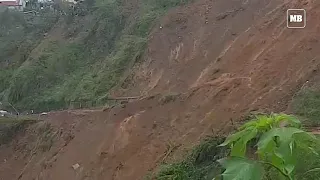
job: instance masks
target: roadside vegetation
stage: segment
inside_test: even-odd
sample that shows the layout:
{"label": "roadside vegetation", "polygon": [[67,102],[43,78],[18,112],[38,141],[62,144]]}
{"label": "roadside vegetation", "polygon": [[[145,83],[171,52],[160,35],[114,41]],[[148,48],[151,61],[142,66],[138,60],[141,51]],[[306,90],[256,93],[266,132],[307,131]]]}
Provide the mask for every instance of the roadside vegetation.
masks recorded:
{"label": "roadside vegetation", "polygon": [[[304,127],[315,126],[319,126],[319,114],[320,96],[318,90],[312,90],[308,89],[300,92],[293,100],[293,111],[295,115],[278,114],[262,115],[255,116],[233,133],[226,138],[220,137],[212,137],[209,141],[205,140],[191,152],[189,156],[180,162],[167,164],[160,167],[158,171],[152,175],[150,179],[165,180],[216,180],[220,179],[227,180],[243,179],[250,180],[275,180],[302,180],[319,179],[320,175],[320,141],[319,136],[308,132]],[[196,164],[194,158],[201,152],[208,152],[202,155],[208,160],[208,164]]]}
{"label": "roadside vegetation", "polygon": [[[44,111],[60,109],[71,107],[76,108],[103,105],[110,89],[119,83],[124,72],[136,62],[139,61],[145,49],[150,30],[158,19],[171,8],[187,3],[190,0],[140,0],[134,9],[127,8],[124,0],[89,0],[70,9],[62,7],[63,13],[56,13],[52,21],[48,21],[47,17],[41,19],[39,15],[23,15],[18,13],[8,12],[0,13],[1,39],[0,52],[1,74],[4,80],[0,82],[0,101],[8,101],[20,110],[27,110]],[[48,43],[39,45],[45,50],[30,52],[47,38]],[[49,31],[55,31],[60,28],[62,34],[55,34]],[[62,36],[53,38],[50,42],[50,36]],[[9,17],[15,20],[5,20]],[[13,21],[18,24],[9,24]],[[10,32],[9,36],[4,34]]]}
{"label": "roadside vegetation", "polygon": [[180,163],[166,164],[160,167],[160,171],[154,174],[150,174],[146,179],[169,180],[211,180],[215,177],[220,174],[221,165],[216,161],[228,155],[229,151],[228,148],[222,147],[218,147],[219,144],[223,143],[224,139],[223,137],[207,137],[203,142],[193,149],[186,159],[182,160]]}
{"label": "roadside vegetation", "polygon": [[297,115],[302,117],[304,121],[304,123],[308,126],[319,126],[320,124],[320,91],[316,89],[312,88],[310,88],[304,90],[297,94],[295,98],[292,106],[293,110]]}
{"label": "roadside vegetation", "polygon": [[19,116],[21,117],[0,117],[0,146],[10,143],[14,137],[25,130],[27,126],[28,126],[34,123],[39,122],[37,119],[29,117]]}

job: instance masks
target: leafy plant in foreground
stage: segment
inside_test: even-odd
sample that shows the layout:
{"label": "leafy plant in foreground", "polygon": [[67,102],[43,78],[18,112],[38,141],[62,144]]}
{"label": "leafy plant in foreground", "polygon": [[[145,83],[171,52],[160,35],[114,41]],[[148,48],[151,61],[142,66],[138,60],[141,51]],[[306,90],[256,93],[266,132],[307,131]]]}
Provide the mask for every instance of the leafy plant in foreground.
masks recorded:
{"label": "leafy plant in foreground", "polygon": [[[269,116],[257,116],[255,120],[249,122],[240,127],[239,131],[229,136],[220,146],[230,146],[231,150],[230,157],[219,160],[219,162],[226,170],[220,175],[225,180],[260,180],[266,177],[266,171],[272,169],[276,170],[279,179],[295,180],[295,173],[297,154],[298,148],[303,148],[314,153],[316,155],[318,155],[313,148],[317,141],[316,137],[311,134],[301,130],[301,122],[293,116],[282,114],[272,114]],[[254,155],[247,153],[247,147],[249,146],[249,142],[257,142],[255,147],[251,147],[249,150],[254,149],[257,153]],[[316,168],[310,171],[318,170],[320,168]],[[247,155],[249,154],[251,158]]]}

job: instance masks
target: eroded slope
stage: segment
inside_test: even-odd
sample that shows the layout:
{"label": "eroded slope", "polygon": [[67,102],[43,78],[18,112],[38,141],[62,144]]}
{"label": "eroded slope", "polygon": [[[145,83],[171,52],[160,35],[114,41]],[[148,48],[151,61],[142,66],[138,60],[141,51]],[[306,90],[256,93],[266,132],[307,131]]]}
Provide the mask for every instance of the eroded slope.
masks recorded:
{"label": "eroded slope", "polygon": [[[148,171],[152,170],[160,163],[174,157],[179,157],[184,150],[196,143],[205,135],[228,130],[247,113],[252,110],[281,111],[285,110],[294,93],[309,79],[318,75],[319,66],[319,26],[320,10],[319,2],[313,1],[254,0],[232,1],[219,0],[215,1],[199,0],[187,6],[172,10],[153,31],[149,37],[148,48],[143,61],[136,65],[133,73],[128,76],[121,90],[115,90],[113,95],[144,95],[146,98],[126,104],[120,107],[93,111],[69,111],[51,113],[47,120],[53,123],[55,127],[63,127],[63,132],[70,132],[73,138],[65,140],[62,135],[57,136],[58,141],[49,152],[36,154],[24,171],[20,179],[105,179],[126,180],[141,179]],[[7,161],[2,163],[0,177],[6,179],[17,178],[25,165],[14,166],[15,163],[21,163],[28,160],[18,153],[19,149],[12,150],[12,147],[1,147],[6,152],[13,151],[15,155],[8,153],[0,156]],[[308,24],[305,29],[295,30],[286,28],[286,9],[300,7],[308,10]],[[71,166],[77,163],[81,166],[75,170]],[[40,162],[48,162],[45,166]]]}

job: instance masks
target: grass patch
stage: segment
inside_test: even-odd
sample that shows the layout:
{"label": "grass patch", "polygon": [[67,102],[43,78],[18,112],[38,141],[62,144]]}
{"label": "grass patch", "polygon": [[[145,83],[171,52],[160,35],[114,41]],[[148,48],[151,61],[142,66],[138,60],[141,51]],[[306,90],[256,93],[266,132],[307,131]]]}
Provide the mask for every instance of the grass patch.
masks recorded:
{"label": "grass patch", "polygon": [[43,152],[49,151],[53,145],[57,134],[55,133],[54,132],[52,126],[48,123],[43,123],[37,130],[37,135],[39,140],[40,138],[40,141],[38,145],[39,150],[41,150]]}
{"label": "grass patch", "polygon": [[34,123],[38,121],[30,118],[18,117],[20,118],[14,117],[10,118],[4,117],[0,117],[0,146],[3,145],[10,143],[16,135],[20,132],[24,131],[27,126]]}
{"label": "grass patch", "polygon": [[320,125],[320,90],[307,89],[298,93],[298,95],[294,98],[292,107],[295,114],[296,114],[303,117],[308,119],[304,121],[305,124],[309,126],[313,126]]}
{"label": "grass patch", "polygon": [[33,126],[34,130],[32,130],[33,134],[32,134],[36,140],[34,142],[36,146],[35,150],[39,150],[43,152],[49,151],[54,143],[55,140],[57,136],[57,133],[53,131],[53,130],[52,126],[48,123],[40,120],[37,120],[29,116],[20,116],[16,117],[0,117],[0,146],[7,144],[9,144],[19,133],[23,133],[28,126],[35,123],[38,123],[37,126]]}
{"label": "grass patch", "polygon": [[170,94],[163,95],[159,100],[159,102],[161,105],[166,104],[170,102],[175,101],[178,97],[179,99],[180,94],[178,93],[168,93]]}
{"label": "grass patch", "polygon": [[221,147],[216,147],[225,140],[224,138],[218,137],[209,137],[204,140],[201,144],[195,147],[187,158],[182,161],[178,163],[168,164],[160,168],[160,171],[153,175],[149,175],[146,179],[167,180],[211,180],[217,175],[221,172],[221,168],[217,161],[219,159],[225,157],[229,153],[228,149]]}
{"label": "grass patch", "polygon": [[[316,156],[309,150],[304,147],[299,147],[298,150],[298,160],[297,158],[298,165],[296,170],[296,179],[301,180],[318,180],[320,176],[320,171],[308,172],[309,171],[315,168],[320,168],[320,156]],[[319,154],[320,154],[320,143],[318,143],[313,147],[315,151]],[[320,136],[317,136],[317,139],[320,141]]]}
{"label": "grass patch", "polygon": [[[320,126],[320,91],[314,88],[308,88],[299,92],[294,98],[292,104],[292,109],[295,114],[301,117],[305,126]],[[316,168],[320,168],[320,157],[316,158],[310,151],[306,150],[301,146],[299,153],[297,161],[298,162],[298,167],[296,171],[297,173],[297,179],[305,180],[314,179],[319,179],[320,175],[320,171],[307,172],[311,169]],[[314,148],[317,153],[320,154],[320,144],[317,144]],[[320,136],[317,135],[317,137],[320,142]]]}

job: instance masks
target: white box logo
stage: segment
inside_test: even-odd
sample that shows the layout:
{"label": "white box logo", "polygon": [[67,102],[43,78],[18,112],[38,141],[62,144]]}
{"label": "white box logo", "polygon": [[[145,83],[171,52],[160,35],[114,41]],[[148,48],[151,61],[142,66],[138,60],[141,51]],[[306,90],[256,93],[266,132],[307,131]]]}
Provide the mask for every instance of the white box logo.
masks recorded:
{"label": "white box logo", "polygon": [[288,9],[287,12],[287,27],[290,28],[305,28],[306,26],[306,11],[303,9]]}

